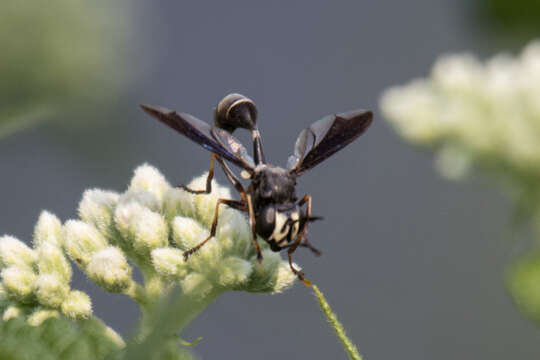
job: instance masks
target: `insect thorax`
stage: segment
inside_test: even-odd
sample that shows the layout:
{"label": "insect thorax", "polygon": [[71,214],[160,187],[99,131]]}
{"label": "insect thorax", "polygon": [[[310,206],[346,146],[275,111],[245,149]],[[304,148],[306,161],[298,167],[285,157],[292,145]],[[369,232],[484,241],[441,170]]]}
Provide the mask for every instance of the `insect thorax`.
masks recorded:
{"label": "insect thorax", "polygon": [[280,167],[263,164],[256,167],[252,182],[255,210],[270,203],[281,204],[294,202],[297,200],[295,190],[296,180],[294,175],[290,174],[288,170]]}
{"label": "insect thorax", "polygon": [[296,203],[297,199],[295,189],[296,181],[294,175],[292,175],[285,169],[279,167],[268,165],[259,165],[255,170],[251,188],[253,192],[254,206],[256,219],[257,233],[265,239],[270,245],[272,250],[278,251],[295,239],[298,233],[300,222],[300,210]]}

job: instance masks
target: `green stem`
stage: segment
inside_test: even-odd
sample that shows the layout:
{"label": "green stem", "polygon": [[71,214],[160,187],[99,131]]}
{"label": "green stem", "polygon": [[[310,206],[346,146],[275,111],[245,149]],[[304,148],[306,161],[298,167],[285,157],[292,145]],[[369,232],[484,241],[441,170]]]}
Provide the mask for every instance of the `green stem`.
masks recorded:
{"label": "green stem", "polygon": [[321,308],[328,319],[329,323],[333,327],[335,331],[337,336],[342,343],[350,359],[355,360],[362,360],[362,357],[359,353],[356,347],[347,336],[344,329],[342,325],[338,320],[336,315],[333,313],[331,308],[324,296],[320,291],[316,285],[312,285],[313,290],[316,297],[319,302]]}
{"label": "green stem", "polygon": [[[178,335],[179,331],[187,325],[201,312],[217,298],[223,291],[215,289],[203,297],[184,294],[180,295],[179,289],[173,289],[169,295],[155,307],[150,316],[140,330],[140,336],[137,337],[132,344],[127,347],[123,358],[133,360],[139,359],[143,360],[152,359],[160,351],[169,340],[174,339],[179,340]],[[197,290],[193,292],[197,295]]]}
{"label": "green stem", "polygon": [[89,332],[93,334],[98,334],[105,337],[119,348],[123,348],[126,345],[122,337],[114,330],[108,326],[99,318],[91,315],[88,319],[79,320],[79,325]]}

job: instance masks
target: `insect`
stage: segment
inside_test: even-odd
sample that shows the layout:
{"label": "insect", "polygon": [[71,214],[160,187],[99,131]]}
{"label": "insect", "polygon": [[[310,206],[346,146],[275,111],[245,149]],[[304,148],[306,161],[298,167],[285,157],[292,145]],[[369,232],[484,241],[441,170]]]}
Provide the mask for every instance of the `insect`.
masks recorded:
{"label": "insect", "polygon": [[[219,102],[214,112],[214,126],[200,120],[191,115],[148,105],[141,105],[142,109],[150,115],[192,140],[211,152],[210,166],[205,189],[199,190],[191,189],[183,185],[178,186],[192,194],[207,194],[211,192],[215,160],[219,163],[228,179],[240,195],[240,200],[218,198],[209,236],[194,247],[184,252],[185,259],[198,250],[216,234],[219,208],[222,204],[241,211],[247,212],[258,261],[262,262],[262,255],[257,239],[257,235],[264,239],[275,252],[287,249],[288,259],[291,270],[305,283],[304,274],[293,265],[291,256],[299,246],[309,248],[315,255],[320,255],[319,251],[311,245],[306,236],[309,223],[321,218],[312,216],[312,196],[307,194],[298,200],[295,189],[297,178],[353,141],[367,130],[373,119],[372,111],[358,110],[325,117],[302,131],[297,138],[293,153],[288,160],[287,169],[266,163],[261,139],[257,124],[257,108],[252,100],[242,95],[234,93],[226,96]],[[253,158],[249,155],[244,145],[231,134],[238,128],[248,129],[252,134]],[[225,161],[241,168],[241,178],[252,180],[246,188]]]}

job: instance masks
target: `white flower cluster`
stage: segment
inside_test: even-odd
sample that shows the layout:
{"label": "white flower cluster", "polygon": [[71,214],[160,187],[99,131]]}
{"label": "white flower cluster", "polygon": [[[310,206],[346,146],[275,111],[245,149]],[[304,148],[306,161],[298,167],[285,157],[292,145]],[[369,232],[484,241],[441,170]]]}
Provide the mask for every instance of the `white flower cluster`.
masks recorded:
{"label": "white flower cluster", "polygon": [[[127,193],[122,196],[129,200],[120,204],[115,211],[115,220],[119,231],[130,235],[134,239],[133,244],[141,243],[139,253],[144,250],[149,252],[153,268],[161,277],[174,282],[179,281],[184,292],[188,293],[195,290],[203,294],[212,290],[242,290],[254,292],[280,292],[291,286],[296,278],[279,254],[271,251],[263,240],[258,239],[263,251],[262,266],[258,264],[247,219],[239,212],[221,205],[216,238],[212,239],[186,261],[183,257],[183,251],[190,249],[208,237],[218,198],[232,198],[228,189],[212,181],[212,193],[207,195],[194,195],[180,189],[170,187],[159,172],[150,166],[142,166],[137,170]],[[207,173],[191,181],[188,187],[194,189],[204,189]],[[144,222],[133,220],[145,218]]]}
{"label": "white flower cluster", "polygon": [[[267,245],[260,238],[264,258],[262,264],[258,265],[248,222],[241,213],[223,206],[220,212],[217,235],[185,262],[182,251],[190,249],[208,236],[218,197],[231,198],[229,190],[213,182],[211,195],[195,195],[170,186],[163,176],[153,167],[144,164],[136,170],[128,190],[122,194],[95,189],[86,191],[79,206],[80,220],[68,220],[63,226],[55,216],[47,212],[43,212],[36,226],[34,237],[34,248],[30,248],[20,241],[10,236],[0,237],[0,306],[3,321],[24,314],[31,324],[38,325],[49,317],[63,314],[73,319],[89,317],[92,312],[90,298],[82,292],[70,289],[72,270],[66,254],[88,277],[107,291],[128,294],[142,305],[159,300],[175,283],[179,283],[184,293],[200,297],[212,292],[214,296],[226,290],[241,290],[253,292],[280,292],[292,285],[296,278],[280,255],[269,250]],[[145,283],[141,285],[132,279],[132,265],[137,265],[143,274]],[[190,182],[189,187],[196,189],[205,187],[206,174]]]}
{"label": "white flower cluster", "polygon": [[43,212],[40,217],[35,228],[33,249],[29,247],[19,240],[11,236],[0,237],[0,276],[2,281],[0,287],[0,309],[2,313],[2,320],[6,321],[17,316],[26,316],[29,323],[37,326],[50,317],[56,317],[61,313],[73,319],[87,318],[92,312],[90,298],[84,293],[70,288],[72,270],[63,250],[64,240],[61,223],[55,216],[47,212]]}
{"label": "white flower cluster", "polygon": [[384,93],[381,100],[381,108],[384,115],[403,137],[413,142],[425,145],[436,145],[438,150],[437,164],[443,174],[451,178],[459,178],[466,174],[473,162],[478,161],[535,177],[540,176],[540,42],[533,42],[525,48],[519,57],[503,54],[495,56],[483,64],[470,54],[443,56],[434,64],[430,78],[413,80],[410,84],[391,88]]}

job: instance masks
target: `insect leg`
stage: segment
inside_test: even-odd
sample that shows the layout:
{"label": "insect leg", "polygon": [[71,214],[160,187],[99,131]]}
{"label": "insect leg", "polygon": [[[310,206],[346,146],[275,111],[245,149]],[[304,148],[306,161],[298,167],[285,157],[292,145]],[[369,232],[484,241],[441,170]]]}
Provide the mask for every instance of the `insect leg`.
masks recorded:
{"label": "insect leg", "polygon": [[[292,255],[298,246],[300,246],[302,239],[306,236],[309,221],[303,225],[301,230],[294,242],[289,248],[287,252],[290,267],[294,274],[296,274],[300,280],[304,282],[307,285],[311,284],[306,279],[305,281],[303,272],[300,271],[295,268],[292,263]],[[312,197],[306,194],[299,202],[298,205],[301,206],[307,202],[306,217],[309,219],[311,216],[311,211]],[[309,245],[310,249],[312,247]],[[304,244],[306,243],[304,240]]]}
{"label": "insect leg", "polygon": [[195,194],[207,194],[211,193],[212,187],[212,181],[214,174],[214,159],[218,156],[214,153],[211,154],[210,165],[208,175],[206,181],[206,188],[203,190],[193,190],[184,185],[178,185],[177,187],[182,189],[190,193]]}
{"label": "insect leg", "polygon": [[229,181],[235,188],[239,193],[241,197],[241,199],[245,201],[246,199],[246,195],[245,190],[241,182],[240,181],[220,156],[216,155],[215,156],[215,157],[220,164],[226,176]]}
{"label": "insect leg", "polygon": [[243,201],[239,201],[230,199],[225,199],[221,198],[217,200],[215,212],[209,236],[204,240],[194,247],[188,250],[183,253],[184,258],[187,262],[188,257],[192,254],[197,251],[216,234],[219,214],[219,206],[222,204],[228,205],[228,206],[242,211],[246,211],[246,205]]}
{"label": "insect leg", "polygon": [[291,269],[294,274],[297,275],[300,281],[301,281],[308,286],[312,284],[307,280],[304,277],[304,273],[301,271],[295,268],[292,262],[292,254],[296,248],[297,247],[290,247],[287,253],[288,257],[288,261]]}
{"label": "insect leg", "polygon": [[252,240],[254,244],[257,254],[257,259],[260,265],[262,262],[262,254],[257,240],[255,215],[253,207],[252,199],[250,194],[247,194],[247,203],[248,207],[249,221],[252,233]]}
{"label": "insect leg", "polygon": [[305,237],[303,242],[299,244],[299,247],[305,247],[311,250],[315,256],[321,256],[322,254],[322,252],[316,248],[312,246],[307,237]]}

